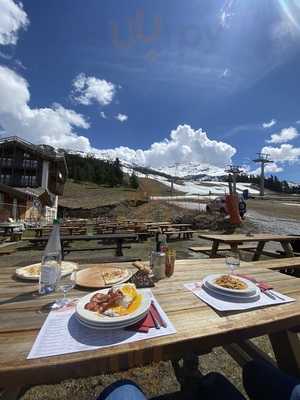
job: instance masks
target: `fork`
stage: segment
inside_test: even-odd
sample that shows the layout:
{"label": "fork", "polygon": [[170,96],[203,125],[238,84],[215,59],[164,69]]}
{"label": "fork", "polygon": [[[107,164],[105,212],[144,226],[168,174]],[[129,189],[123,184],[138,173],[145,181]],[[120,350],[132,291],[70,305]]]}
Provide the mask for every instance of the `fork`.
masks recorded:
{"label": "fork", "polygon": [[274,299],[279,299],[283,301],[285,301],[285,299],[277,294],[276,292],[276,294],[271,290],[264,290],[266,291],[261,291],[270,297]]}

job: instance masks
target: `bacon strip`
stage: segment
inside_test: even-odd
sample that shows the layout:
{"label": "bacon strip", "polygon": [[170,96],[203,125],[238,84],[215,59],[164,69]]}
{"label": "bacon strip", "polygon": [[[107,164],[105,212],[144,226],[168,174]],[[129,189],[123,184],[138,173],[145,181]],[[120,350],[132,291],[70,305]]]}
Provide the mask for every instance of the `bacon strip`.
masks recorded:
{"label": "bacon strip", "polygon": [[114,291],[113,289],[109,289],[111,290],[106,294],[96,293],[91,299],[89,303],[85,304],[84,308],[90,311],[101,313],[103,313],[108,309],[114,306],[118,305],[119,300],[124,296],[122,292],[120,290]]}

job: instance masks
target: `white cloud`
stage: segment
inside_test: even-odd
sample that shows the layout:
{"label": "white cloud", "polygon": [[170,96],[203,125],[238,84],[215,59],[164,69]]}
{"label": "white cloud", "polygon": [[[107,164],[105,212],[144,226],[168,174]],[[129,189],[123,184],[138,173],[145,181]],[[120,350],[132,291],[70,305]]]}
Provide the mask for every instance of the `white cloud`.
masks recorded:
{"label": "white cloud", "polygon": [[277,122],[275,119],[272,119],[272,120],[268,122],[264,122],[262,125],[262,127],[266,129],[266,128],[270,128],[274,126]]}
{"label": "white cloud", "polygon": [[[271,174],[278,173],[283,171],[283,168],[279,166],[275,163],[265,164],[265,174]],[[259,167],[255,170],[250,172],[250,174],[255,175],[260,175],[261,171],[260,167]]]}
{"label": "white cloud", "polygon": [[107,119],[107,117],[105,113],[106,112],[101,111],[100,114],[101,118],[106,119]]}
{"label": "white cloud", "polygon": [[77,76],[73,82],[72,98],[77,102],[84,105],[90,105],[93,103],[97,103],[102,106],[105,106],[111,103],[115,95],[116,91],[116,87],[113,83],[91,76],[87,76],[82,73]]}
{"label": "white cloud", "polygon": [[89,151],[91,146],[88,138],[75,134],[73,127],[86,129],[89,128],[89,123],[85,120],[83,116],[58,104],[45,108],[32,108],[29,106],[30,96],[28,82],[23,78],[12,70],[6,67],[0,66],[0,127],[5,131],[6,135],[17,135],[27,139],[35,143],[41,143],[59,147],[71,148],[85,151]]}
{"label": "white cloud", "polygon": [[229,28],[230,26],[230,21],[234,14],[232,11],[232,10],[234,6],[235,0],[226,0],[222,8],[221,8],[219,17],[221,26],[224,28]]}
{"label": "white cloud", "polygon": [[119,113],[116,117],[115,115],[115,119],[116,119],[121,122],[124,122],[128,120],[128,116],[124,114]]}
{"label": "white cloud", "polygon": [[298,137],[300,135],[299,134],[296,128],[292,127],[288,127],[290,128],[285,128],[280,131],[279,133],[273,134],[271,135],[271,139],[270,139],[265,142],[270,143],[276,143],[274,144],[280,143],[284,143],[292,140]]}
{"label": "white cloud", "polygon": [[18,38],[18,31],[21,29],[26,29],[29,23],[29,20],[26,13],[23,9],[22,3],[16,3],[12,0],[0,0],[0,45],[16,45]]}
{"label": "white cloud", "polygon": [[230,76],[230,71],[227,67],[226,70],[225,68],[221,75],[221,78],[226,78]]}
{"label": "white cloud", "polygon": [[158,167],[168,166],[177,162],[182,163],[195,162],[201,164],[209,164],[222,168],[231,163],[231,159],[236,152],[235,148],[224,142],[209,139],[206,132],[201,129],[195,130],[188,125],[180,125],[172,131],[167,139],[152,144],[150,148],[145,150],[136,150],[125,147],[119,147],[114,149],[100,150],[92,147],[88,138],[77,134],[74,128],[89,129],[89,124],[82,115],[72,110],[66,109],[58,103],[46,108],[33,108],[29,107],[30,97],[29,86],[27,81],[11,69],[0,66],[0,131],[4,130],[6,135],[17,135],[35,143],[43,143],[58,147],[86,152],[92,152],[97,156],[114,158],[118,157],[123,160],[149,166]]}
{"label": "white cloud", "polygon": [[282,163],[287,162],[291,163],[298,162],[300,161],[300,148],[294,147],[293,145],[289,144],[282,144],[281,146],[276,148],[274,147],[269,147],[267,146],[262,149],[262,153],[265,153],[270,155],[272,161]]}
{"label": "white cloud", "polygon": [[123,160],[129,162],[134,162],[145,166],[160,167],[172,165],[176,163],[186,163],[193,162],[201,164],[208,164],[220,167],[224,167],[231,163],[231,159],[236,152],[236,149],[226,143],[209,139],[206,132],[201,129],[195,130],[188,125],[179,125],[176,129],[171,131],[169,138],[152,144],[150,148],[146,150],[136,150],[125,147],[119,147],[114,149],[102,150],[98,150],[95,154],[101,157],[108,156],[112,158],[118,157]]}

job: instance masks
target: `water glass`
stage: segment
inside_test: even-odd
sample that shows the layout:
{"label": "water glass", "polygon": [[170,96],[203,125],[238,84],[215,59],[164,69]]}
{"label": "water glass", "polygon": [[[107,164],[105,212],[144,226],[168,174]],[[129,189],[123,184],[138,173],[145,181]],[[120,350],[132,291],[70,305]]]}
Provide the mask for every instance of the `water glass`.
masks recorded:
{"label": "water glass", "polygon": [[71,300],[67,298],[67,293],[75,287],[76,283],[76,275],[77,271],[75,269],[72,273],[66,276],[62,276],[58,284],[58,285],[57,289],[63,293],[63,297],[57,300],[54,305],[53,308],[58,309],[63,307],[71,303]]}
{"label": "water glass", "polygon": [[229,273],[233,275],[237,272],[236,271],[240,265],[240,256],[238,251],[232,251],[226,254],[226,265],[227,265],[229,269]]}

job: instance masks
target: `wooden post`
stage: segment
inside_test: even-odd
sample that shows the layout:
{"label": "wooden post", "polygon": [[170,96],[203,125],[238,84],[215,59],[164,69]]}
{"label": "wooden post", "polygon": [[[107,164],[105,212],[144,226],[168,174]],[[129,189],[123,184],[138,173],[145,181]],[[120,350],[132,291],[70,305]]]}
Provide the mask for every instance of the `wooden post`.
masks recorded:
{"label": "wooden post", "polygon": [[219,242],[218,240],[214,240],[213,243],[211,252],[210,257],[211,258],[215,258],[217,255],[218,250],[219,246]]}
{"label": "wooden post", "polygon": [[252,261],[258,261],[262,253],[263,249],[265,245],[265,242],[259,242],[258,244]]}
{"label": "wooden post", "polygon": [[285,372],[291,375],[295,376],[300,377],[300,344],[299,339],[297,334],[290,331],[281,331],[269,335],[270,339],[277,362],[279,368]]}

